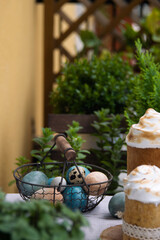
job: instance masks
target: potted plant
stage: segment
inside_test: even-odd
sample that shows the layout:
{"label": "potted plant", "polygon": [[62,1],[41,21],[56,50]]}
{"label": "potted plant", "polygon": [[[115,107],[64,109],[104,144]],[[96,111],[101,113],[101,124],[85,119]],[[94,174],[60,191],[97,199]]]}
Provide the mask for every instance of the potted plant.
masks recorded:
{"label": "potted plant", "polygon": [[66,63],[62,70],[62,74],[57,78],[57,85],[53,90],[50,95],[50,99],[54,114],[49,114],[49,121],[48,126],[52,128],[55,131],[62,131],[66,129],[67,125],[71,123],[73,120],[78,121],[83,128],[82,132],[93,132],[93,128],[91,127],[91,123],[96,119],[93,113],[98,110],[102,108],[109,108],[111,113],[123,113],[128,98],[128,94],[132,92],[132,84],[134,77],[133,69],[126,60],[125,62],[119,54],[111,54],[107,52],[107,53],[100,57],[95,55],[89,60],[83,57],[83,58],[76,59],[73,63]]}

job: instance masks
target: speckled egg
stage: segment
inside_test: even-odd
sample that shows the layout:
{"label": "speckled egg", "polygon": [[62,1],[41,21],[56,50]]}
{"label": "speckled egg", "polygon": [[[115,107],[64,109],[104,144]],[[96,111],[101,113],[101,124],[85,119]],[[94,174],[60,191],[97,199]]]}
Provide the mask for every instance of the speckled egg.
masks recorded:
{"label": "speckled egg", "polygon": [[74,210],[78,209],[82,211],[83,210],[84,210],[87,205],[87,196],[83,189],[81,187],[77,186],[74,186],[70,187],[66,187],[66,188],[63,193],[64,202],[66,205],[68,207],[73,210]]}
{"label": "speckled egg", "polygon": [[20,189],[22,193],[23,194],[27,196],[29,195],[29,196],[33,194],[36,191],[42,187],[40,186],[36,186],[36,184],[41,185],[47,185],[48,183],[48,178],[43,172],[39,171],[32,171],[30,172],[23,177],[22,181],[26,182],[25,183],[21,182],[20,187]]}
{"label": "speckled egg", "polygon": [[[59,185],[61,182],[62,177],[61,176],[57,176],[59,177],[56,177],[52,180],[51,185],[52,186],[59,186]],[[64,191],[65,187],[67,184],[65,179],[63,177],[62,184],[60,190],[61,192]]]}
{"label": "speckled egg", "polygon": [[[84,189],[89,195],[98,196],[104,193],[106,189],[106,188],[108,185],[108,180],[107,176],[103,173],[98,171],[93,171],[95,172],[92,172],[85,177],[85,181],[88,186],[88,189],[85,185],[84,188]],[[101,182],[105,182],[106,183],[101,183]],[[88,191],[89,189],[89,193]],[[101,184],[98,184],[99,183]]]}
{"label": "speckled egg", "polygon": [[34,199],[48,200],[52,203],[63,202],[63,198],[62,194],[55,189],[53,188],[44,188],[37,190],[32,196],[31,198]]}
{"label": "speckled egg", "polygon": [[120,218],[122,218],[124,212],[125,204],[125,194],[124,192],[120,192],[118,193],[117,193],[114,195],[113,196],[110,200],[108,205],[108,209],[110,213],[113,217]]}
{"label": "speckled egg", "polygon": [[[81,184],[83,181],[83,178],[84,178],[91,172],[86,168],[81,166],[80,167],[79,165],[77,170],[76,166],[72,166],[72,167],[68,169],[66,176],[67,182],[73,184]],[[78,171],[79,168],[80,174]],[[83,177],[82,179],[82,175]]]}

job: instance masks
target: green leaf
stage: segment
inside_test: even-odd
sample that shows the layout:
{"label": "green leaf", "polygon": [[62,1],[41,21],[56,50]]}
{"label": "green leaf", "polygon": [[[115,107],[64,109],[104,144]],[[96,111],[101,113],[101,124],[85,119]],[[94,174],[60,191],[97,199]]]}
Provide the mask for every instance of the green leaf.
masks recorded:
{"label": "green leaf", "polygon": [[44,141],[40,138],[33,138],[33,141],[42,147],[44,146]]}

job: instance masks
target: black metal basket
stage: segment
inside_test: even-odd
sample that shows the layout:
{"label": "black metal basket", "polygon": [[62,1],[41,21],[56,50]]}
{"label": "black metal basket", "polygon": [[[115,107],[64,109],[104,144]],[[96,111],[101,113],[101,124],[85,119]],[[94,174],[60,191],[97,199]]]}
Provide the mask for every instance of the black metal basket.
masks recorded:
{"label": "black metal basket", "polygon": [[[78,209],[82,212],[90,211],[98,205],[102,200],[106,194],[106,192],[112,180],[112,175],[106,170],[98,166],[90,164],[84,163],[77,163],[75,160],[76,155],[74,150],[70,146],[63,134],[58,134],[55,138],[55,142],[51,148],[47,153],[40,163],[34,163],[26,164],[15,169],[13,175],[16,180],[16,184],[18,189],[21,196],[24,200],[37,199],[46,199],[55,204],[58,202],[62,202],[66,205],[73,210]],[[24,176],[34,171],[37,171],[43,174],[52,180],[51,178],[56,175],[60,176],[60,180],[58,184],[53,186],[48,183],[38,184],[33,184],[31,180],[28,182],[24,180]],[[44,160],[53,149],[56,144],[59,148],[64,154],[64,162],[54,162],[44,163]],[[85,170],[82,174],[82,169],[89,169],[90,173],[96,172],[100,172],[105,175],[108,179],[104,181],[90,183],[86,183],[85,176]],[[80,183],[77,182],[74,184],[70,182],[63,183],[63,181],[66,177],[67,173],[71,167],[74,168],[74,177],[80,179]],[[73,175],[70,176],[73,178]]]}

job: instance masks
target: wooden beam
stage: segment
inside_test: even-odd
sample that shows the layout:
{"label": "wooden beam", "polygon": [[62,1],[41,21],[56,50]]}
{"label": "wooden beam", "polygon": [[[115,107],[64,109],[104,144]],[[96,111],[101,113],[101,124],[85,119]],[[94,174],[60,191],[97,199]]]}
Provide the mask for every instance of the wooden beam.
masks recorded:
{"label": "wooden beam", "polygon": [[[72,20],[61,10],[59,10],[59,14],[62,19],[66,21],[66,22],[69,26],[73,24]],[[80,28],[76,29],[76,31],[79,35],[80,32],[80,29],[78,29]]]}
{"label": "wooden beam", "polygon": [[123,0],[113,0],[115,4],[116,3],[119,7],[124,7],[128,4]]}
{"label": "wooden beam", "polygon": [[72,20],[61,10],[59,10],[59,14],[62,19],[66,21],[66,23],[70,24],[69,25],[73,24]]}
{"label": "wooden beam", "polygon": [[70,55],[70,53],[61,45],[60,47],[61,53],[65,55],[69,60],[71,63],[74,59],[74,57]]}
{"label": "wooden beam", "polygon": [[57,0],[59,1],[55,0],[51,0],[56,3],[54,6],[54,12],[56,13],[61,7],[63,5],[69,1],[67,0]]}
{"label": "wooden beam", "polygon": [[52,88],[53,78],[53,70],[52,72],[53,66],[53,57],[52,53],[53,47],[53,10],[54,4],[53,0],[45,0],[44,9],[44,87],[43,85],[44,93],[43,91],[44,97],[43,107],[44,115],[44,126],[45,128],[48,124],[48,115],[50,111],[49,100],[49,94]]}
{"label": "wooden beam", "polygon": [[149,3],[155,6],[156,7],[160,8],[160,2],[157,0],[149,0]]}
{"label": "wooden beam", "polygon": [[59,38],[53,42],[53,47],[56,48],[62,44],[63,40],[69,36],[69,34],[76,30],[81,23],[88,18],[88,16],[92,14],[94,12],[95,12],[98,7],[103,4],[106,0],[98,0],[94,2],[89,9],[73,23],[60,37],[61,38]]}
{"label": "wooden beam", "polygon": [[[96,10],[94,14],[95,18],[104,26],[106,26],[107,25],[109,21],[107,17],[99,10]],[[79,2],[80,2],[86,6],[87,8],[91,6],[92,3],[88,0],[79,0]]]}
{"label": "wooden beam", "polygon": [[107,34],[112,33],[112,32],[120,22],[123,19],[127,16],[129,15],[133,8],[142,2],[144,1],[142,0],[135,0],[133,1],[125,7],[123,7],[123,10],[122,8],[120,12],[113,20],[112,19],[108,25],[100,35],[100,38],[102,38],[106,36]]}

